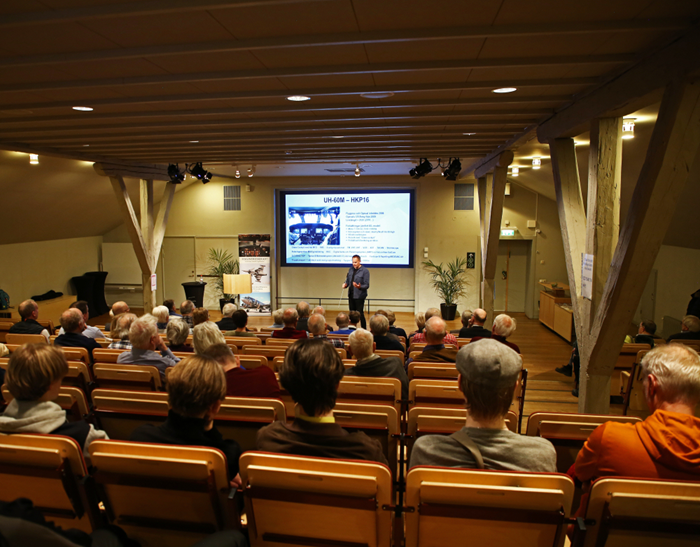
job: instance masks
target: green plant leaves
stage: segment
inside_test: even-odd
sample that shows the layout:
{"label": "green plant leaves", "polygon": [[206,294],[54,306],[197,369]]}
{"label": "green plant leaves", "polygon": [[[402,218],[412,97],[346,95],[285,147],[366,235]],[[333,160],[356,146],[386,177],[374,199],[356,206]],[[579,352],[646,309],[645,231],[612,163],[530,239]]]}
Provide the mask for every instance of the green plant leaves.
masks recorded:
{"label": "green plant leaves", "polygon": [[212,282],[215,290],[225,298],[229,299],[235,295],[224,294],[223,274],[239,274],[239,262],[231,252],[223,249],[210,248],[207,259],[209,268],[207,274],[211,276],[217,276]]}
{"label": "green plant leaves", "polygon": [[430,276],[430,282],[440,298],[447,304],[456,304],[458,299],[466,295],[466,288],[469,282],[465,275],[467,262],[466,258],[457,257],[451,262],[436,264],[430,260],[422,262],[423,267],[427,270]]}

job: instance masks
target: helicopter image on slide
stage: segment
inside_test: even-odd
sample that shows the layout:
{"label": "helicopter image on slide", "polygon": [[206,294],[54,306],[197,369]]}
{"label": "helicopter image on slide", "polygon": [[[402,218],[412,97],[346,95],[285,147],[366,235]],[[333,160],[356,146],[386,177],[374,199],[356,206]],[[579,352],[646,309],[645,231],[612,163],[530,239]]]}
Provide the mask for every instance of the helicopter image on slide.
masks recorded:
{"label": "helicopter image on slide", "polygon": [[294,245],[340,245],[340,207],[289,207],[290,224],[289,229],[289,244]]}

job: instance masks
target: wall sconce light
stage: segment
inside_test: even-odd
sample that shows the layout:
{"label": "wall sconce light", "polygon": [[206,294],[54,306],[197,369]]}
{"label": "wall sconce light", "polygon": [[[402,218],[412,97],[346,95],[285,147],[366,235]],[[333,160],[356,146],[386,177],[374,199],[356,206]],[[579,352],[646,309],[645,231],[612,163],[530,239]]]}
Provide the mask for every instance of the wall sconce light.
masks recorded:
{"label": "wall sconce light", "polygon": [[518,177],[519,175],[519,167],[512,167],[511,177]]}
{"label": "wall sconce light", "polygon": [[630,139],[634,138],[635,118],[623,118],[622,129],[622,139]]}
{"label": "wall sconce light", "polygon": [[29,156],[29,160],[30,164],[35,165],[39,164],[39,158],[38,154],[30,154]]}
{"label": "wall sconce light", "polygon": [[532,168],[535,169],[540,169],[541,167],[541,158],[537,157],[534,157],[532,160]]}

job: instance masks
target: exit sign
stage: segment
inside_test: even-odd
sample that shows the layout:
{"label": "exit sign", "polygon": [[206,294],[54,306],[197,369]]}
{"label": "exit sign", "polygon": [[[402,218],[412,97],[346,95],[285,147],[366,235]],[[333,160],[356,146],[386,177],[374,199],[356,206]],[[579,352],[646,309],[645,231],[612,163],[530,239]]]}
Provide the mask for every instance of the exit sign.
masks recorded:
{"label": "exit sign", "polygon": [[515,234],[515,230],[513,229],[502,229],[501,232],[501,236],[514,236]]}

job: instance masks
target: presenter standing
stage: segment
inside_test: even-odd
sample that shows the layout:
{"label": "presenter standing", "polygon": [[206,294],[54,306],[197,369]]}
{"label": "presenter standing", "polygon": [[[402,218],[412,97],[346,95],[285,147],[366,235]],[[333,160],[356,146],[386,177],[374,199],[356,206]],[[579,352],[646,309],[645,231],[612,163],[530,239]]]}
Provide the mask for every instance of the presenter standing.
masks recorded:
{"label": "presenter standing", "polygon": [[364,303],[367,296],[367,290],[369,287],[369,271],[361,265],[361,259],[359,255],[352,256],[352,265],[347,273],[346,280],[341,287],[345,288],[349,288],[348,295],[350,311],[357,310],[360,314],[362,328],[366,330],[366,320],[364,314]]}

